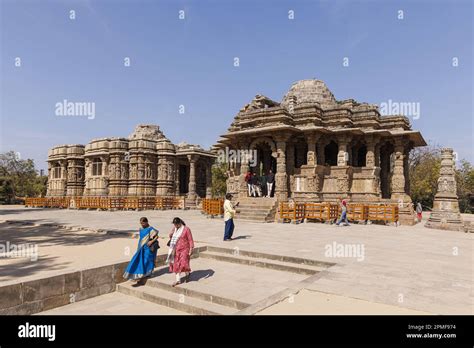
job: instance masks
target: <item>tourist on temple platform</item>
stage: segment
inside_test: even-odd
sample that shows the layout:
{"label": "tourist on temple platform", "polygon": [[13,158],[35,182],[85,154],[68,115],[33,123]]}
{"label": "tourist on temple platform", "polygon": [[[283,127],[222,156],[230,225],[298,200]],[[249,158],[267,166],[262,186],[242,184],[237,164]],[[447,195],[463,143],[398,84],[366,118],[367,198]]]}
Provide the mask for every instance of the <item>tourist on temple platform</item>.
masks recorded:
{"label": "tourist on temple platform", "polygon": [[225,197],[224,206],[223,205],[224,211],[224,218],[225,226],[224,237],[224,241],[231,241],[234,229],[234,224],[233,219],[236,213],[235,207],[239,206],[239,202],[237,202],[235,206],[231,203],[232,195],[228,192]]}
{"label": "tourist on temple platform", "polygon": [[418,222],[421,222],[422,220],[422,206],[420,202],[419,201],[416,205],[416,210]]}
{"label": "tourist on temple platform", "polygon": [[123,276],[126,279],[131,279],[136,281],[135,287],[136,286],[144,285],[147,277],[151,276],[152,273],[155,266],[155,260],[159,246],[158,241],[158,235],[159,231],[150,226],[146,217],[141,217],[140,222],[142,227],[139,231],[139,235],[138,248],[127,267]]}
{"label": "tourist on temple platform", "polygon": [[259,181],[261,186],[262,197],[267,197],[267,186],[266,175],[262,175],[259,177]]}
{"label": "tourist on temple platform", "polygon": [[272,196],[272,192],[275,178],[273,173],[270,169],[266,177],[267,187],[267,197],[271,197]]}
{"label": "tourist on temple platform", "polygon": [[349,223],[347,217],[347,204],[346,200],[339,200],[339,202],[341,209],[342,212],[341,213],[340,219],[336,222],[336,226],[339,226],[341,222],[345,221],[344,222],[344,225],[349,226]]}
{"label": "tourist on temple platform", "polygon": [[256,174],[257,173],[253,173],[251,178],[252,192],[252,196],[254,197],[258,197],[258,193],[259,189],[258,184],[258,178]]}
{"label": "tourist on temple platform", "polygon": [[248,195],[249,197],[252,196],[252,191],[253,193],[252,186],[251,179],[252,181],[252,175],[251,171],[248,171],[246,175],[245,174],[245,179],[244,179],[247,185],[248,189]]}
{"label": "tourist on temple platform", "polygon": [[176,281],[171,285],[174,287],[182,283],[181,278],[181,273],[184,272],[185,276],[183,282],[188,282],[191,270],[190,265],[190,260],[194,247],[193,237],[191,231],[179,217],[175,217],[172,222],[174,226],[169,234],[170,240],[168,243],[169,249],[166,263],[169,264],[169,268],[170,272],[175,273]]}

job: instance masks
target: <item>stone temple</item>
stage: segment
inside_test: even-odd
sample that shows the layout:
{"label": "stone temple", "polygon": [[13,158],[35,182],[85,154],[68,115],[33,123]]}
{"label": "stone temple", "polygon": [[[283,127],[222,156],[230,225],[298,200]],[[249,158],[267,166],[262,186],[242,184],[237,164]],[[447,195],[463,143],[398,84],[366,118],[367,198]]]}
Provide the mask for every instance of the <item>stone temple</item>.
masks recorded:
{"label": "stone temple", "polygon": [[128,196],[150,197],[155,196],[172,196],[179,195],[187,197],[189,202],[195,202],[201,198],[211,196],[211,166],[216,156],[199,146],[185,143],[175,145],[170,142],[157,125],[138,125],[133,133],[127,138],[106,138],[96,139],[85,145],[63,145],[52,148],[48,154],[48,183],[47,196],[51,197],[76,196],[92,196],[96,197],[111,196],[115,197]]}
{"label": "stone temple", "polygon": [[228,191],[241,197],[247,196],[247,190],[244,177],[248,170],[259,173],[272,169],[276,177],[275,197],[278,201],[290,198],[300,201],[333,201],[339,198],[348,198],[354,202],[395,201],[411,208],[409,192],[408,154],[414,147],[427,145],[420,132],[412,130],[408,117],[400,115],[381,116],[377,105],[358,102],[352,99],[338,101],[322,80],[302,80],[293,84],[280,103],[262,95],[258,95],[238,112],[226,134],[222,135],[215,147],[217,151],[241,150],[256,150],[257,156],[251,166],[249,158],[230,163],[227,184]]}

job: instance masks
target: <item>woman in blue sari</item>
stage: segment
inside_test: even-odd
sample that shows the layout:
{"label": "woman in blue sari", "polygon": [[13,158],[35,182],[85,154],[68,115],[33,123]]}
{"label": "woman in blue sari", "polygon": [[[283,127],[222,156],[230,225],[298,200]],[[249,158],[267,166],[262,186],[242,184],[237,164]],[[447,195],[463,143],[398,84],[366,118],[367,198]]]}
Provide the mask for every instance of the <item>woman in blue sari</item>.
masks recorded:
{"label": "woman in blue sari", "polygon": [[140,222],[142,227],[139,232],[139,237],[138,248],[127,267],[123,276],[126,279],[136,280],[136,285],[143,285],[147,277],[151,276],[154,268],[157,251],[159,247],[158,242],[158,235],[159,231],[149,225],[146,217],[141,217]]}

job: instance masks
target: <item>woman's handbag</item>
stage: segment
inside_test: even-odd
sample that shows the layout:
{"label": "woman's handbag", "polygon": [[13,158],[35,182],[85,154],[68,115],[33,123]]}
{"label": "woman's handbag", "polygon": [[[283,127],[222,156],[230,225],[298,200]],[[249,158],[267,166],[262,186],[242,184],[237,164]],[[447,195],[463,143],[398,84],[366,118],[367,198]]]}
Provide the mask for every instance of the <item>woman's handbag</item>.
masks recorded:
{"label": "woman's handbag", "polygon": [[160,248],[159,243],[157,238],[152,244],[153,245],[149,246],[150,251],[153,253],[159,249]]}
{"label": "woman's handbag", "polygon": [[170,247],[171,241],[171,237],[167,243],[167,246]]}

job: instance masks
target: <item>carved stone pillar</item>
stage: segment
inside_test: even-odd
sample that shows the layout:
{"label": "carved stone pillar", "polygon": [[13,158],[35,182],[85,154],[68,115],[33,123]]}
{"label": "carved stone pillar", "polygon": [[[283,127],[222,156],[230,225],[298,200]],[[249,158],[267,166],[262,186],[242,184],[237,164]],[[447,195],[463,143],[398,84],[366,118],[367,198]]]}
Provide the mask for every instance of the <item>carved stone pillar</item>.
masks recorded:
{"label": "carved stone pillar", "polygon": [[206,198],[211,198],[212,196],[212,170],[211,163],[207,161],[206,162]]}
{"label": "carved stone pillar", "polygon": [[197,198],[196,189],[196,168],[197,156],[195,155],[187,155],[188,158],[190,166],[189,182],[188,187],[188,191],[187,198],[192,200]]}
{"label": "carved stone pillar", "polygon": [[410,195],[410,184],[409,165],[409,154],[410,150],[409,147],[406,147],[404,153],[404,167],[405,187],[405,192],[409,197]]}
{"label": "carved stone pillar", "polygon": [[348,164],[348,159],[347,146],[350,140],[346,137],[339,137],[338,140],[338,149],[339,149],[338,153],[337,162],[337,166],[347,166]]}
{"label": "carved stone pillar", "polygon": [[441,151],[441,162],[440,175],[438,179],[438,189],[433,202],[433,209],[427,222],[425,225],[426,227],[446,230],[463,231],[464,227],[460,213],[458,200],[454,166],[453,149],[449,148],[443,148]]}
{"label": "carved stone pillar", "polygon": [[306,139],[308,144],[307,159],[307,165],[309,166],[313,166],[317,164],[317,160],[316,143],[319,137],[319,136],[313,134],[309,134]]}
{"label": "carved stone pillar", "polygon": [[393,173],[392,180],[392,191],[391,198],[395,199],[404,204],[411,202],[411,198],[406,194],[405,189],[405,172],[404,168],[405,160],[405,151],[406,141],[401,138],[396,138],[394,147],[395,157]]}
{"label": "carved stone pillar", "polygon": [[278,138],[276,142],[277,148],[277,171],[275,177],[276,178],[275,195],[278,200],[286,200],[288,197],[288,177],[286,171],[286,139],[282,138]]}
{"label": "carved stone pillar", "polygon": [[[248,195],[248,189],[247,184],[245,181],[245,177],[247,173],[250,169],[249,164],[249,159],[246,155],[242,155],[240,159],[240,165],[239,186],[239,196],[242,197],[247,197]],[[247,143],[241,143],[236,146],[242,150],[248,150],[249,144]]]}
{"label": "carved stone pillar", "polygon": [[367,167],[372,168],[376,166],[375,159],[375,143],[372,141],[368,141],[366,144],[367,151],[366,154],[366,162],[365,166]]}

